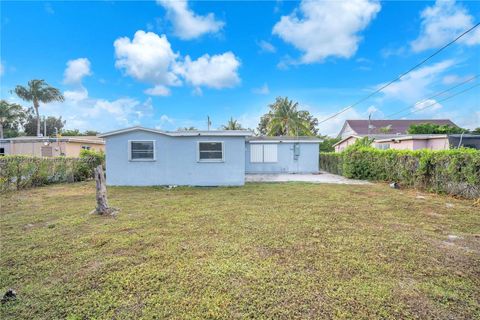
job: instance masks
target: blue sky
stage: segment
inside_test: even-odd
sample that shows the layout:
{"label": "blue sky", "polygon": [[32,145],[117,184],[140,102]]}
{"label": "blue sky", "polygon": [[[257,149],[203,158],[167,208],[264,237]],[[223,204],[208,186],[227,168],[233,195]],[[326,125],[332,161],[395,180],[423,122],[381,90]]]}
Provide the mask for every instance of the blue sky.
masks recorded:
{"label": "blue sky", "polygon": [[[26,84],[29,79],[40,78],[61,89],[66,97],[66,102],[41,105],[41,115],[60,115],[67,120],[67,127],[103,131],[136,125],[172,130],[186,126],[205,128],[208,114],[216,129],[233,116],[246,127],[255,128],[260,117],[277,96],[288,96],[321,120],[356,101],[413,66],[480,20],[480,2],[413,2],[357,0],[323,2],[311,1],[184,2],[174,1],[7,2],[1,1],[1,98],[16,102],[21,102],[9,92],[18,84]],[[396,118],[449,118],[460,125],[471,128],[480,126],[480,86],[443,102],[434,103],[479,83],[476,78],[445,94],[429,100],[425,99],[480,74],[480,26],[421,67],[381,93],[320,126],[320,133],[335,135],[345,119],[366,118],[370,112],[374,119],[380,119],[405,108]]]}

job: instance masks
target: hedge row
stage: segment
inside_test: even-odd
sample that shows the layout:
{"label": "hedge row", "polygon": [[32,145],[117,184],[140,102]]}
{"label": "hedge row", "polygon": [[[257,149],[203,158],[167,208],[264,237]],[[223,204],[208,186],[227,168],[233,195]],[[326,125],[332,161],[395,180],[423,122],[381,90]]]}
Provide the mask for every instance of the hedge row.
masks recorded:
{"label": "hedge row", "polygon": [[435,192],[452,194],[470,198],[480,198],[480,151],[464,148],[440,151],[422,150],[417,151],[399,150],[380,150],[368,147],[352,147],[340,153],[320,153],[320,169],[350,178],[380,181],[396,182],[404,186],[419,188]]}
{"label": "hedge row", "polygon": [[44,158],[40,157],[18,156],[4,156],[0,158],[0,192],[11,190],[16,190],[56,183],[83,181],[93,177],[93,168],[100,164],[104,164],[104,154],[98,152],[83,150],[79,158],[57,157]]}

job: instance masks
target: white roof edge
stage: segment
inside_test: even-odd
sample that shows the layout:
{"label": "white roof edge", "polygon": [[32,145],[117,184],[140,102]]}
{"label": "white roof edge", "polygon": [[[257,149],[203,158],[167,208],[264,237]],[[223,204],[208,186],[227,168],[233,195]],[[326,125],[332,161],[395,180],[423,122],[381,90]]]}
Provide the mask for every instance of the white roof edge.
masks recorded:
{"label": "white roof edge", "polygon": [[139,126],[134,126],[136,127],[131,127],[107,132],[97,135],[98,137],[102,138],[134,131],[138,130],[171,136],[249,136],[253,135],[253,132],[246,130],[230,130],[218,131],[214,130],[210,131],[182,131],[174,132],[164,131],[156,129],[152,129]]}
{"label": "white roof edge", "polygon": [[346,138],[344,138],[336,143],[332,145],[334,147],[349,139],[353,137],[358,138],[362,138],[361,136],[355,135],[351,135],[347,136]]}

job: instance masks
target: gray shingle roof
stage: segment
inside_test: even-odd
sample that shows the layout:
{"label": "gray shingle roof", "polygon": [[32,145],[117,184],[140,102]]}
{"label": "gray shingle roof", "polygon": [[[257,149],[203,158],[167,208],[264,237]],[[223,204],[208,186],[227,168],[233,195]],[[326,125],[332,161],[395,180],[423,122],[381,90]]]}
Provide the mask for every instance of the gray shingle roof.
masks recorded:
{"label": "gray shingle roof", "polygon": [[[424,123],[430,123],[439,125],[443,125],[458,126],[450,120],[446,119],[427,119],[423,120],[422,119],[418,120],[371,120],[370,122],[373,127],[370,131],[371,134],[382,134],[378,129],[390,126],[389,134],[405,134],[410,125],[416,125]],[[368,127],[369,123],[369,120],[345,120],[348,124],[356,134],[365,135],[369,133]]]}

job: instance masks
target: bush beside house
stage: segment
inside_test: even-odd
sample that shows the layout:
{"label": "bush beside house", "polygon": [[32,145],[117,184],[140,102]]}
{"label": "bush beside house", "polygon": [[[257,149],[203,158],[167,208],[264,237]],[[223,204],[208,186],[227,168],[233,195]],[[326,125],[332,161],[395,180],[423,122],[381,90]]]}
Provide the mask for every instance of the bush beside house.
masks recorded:
{"label": "bush beside house", "polygon": [[380,150],[368,147],[353,146],[340,153],[320,153],[320,169],[350,178],[378,181],[394,181],[404,186],[413,187],[440,193],[445,193],[462,196],[468,198],[475,198],[480,197],[480,151],[463,148],[451,150],[436,151],[426,150],[413,151],[405,150]]}
{"label": "bush beside house", "polygon": [[4,156],[0,158],[0,191],[16,190],[56,183],[83,181],[93,177],[93,168],[100,164],[104,164],[105,158],[104,153],[90,150],[83,150],[79,158],[61,157],[52,157],[44,158],[40,157],[18,156]]}

